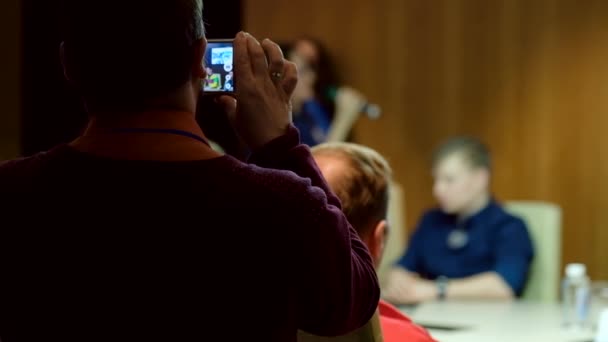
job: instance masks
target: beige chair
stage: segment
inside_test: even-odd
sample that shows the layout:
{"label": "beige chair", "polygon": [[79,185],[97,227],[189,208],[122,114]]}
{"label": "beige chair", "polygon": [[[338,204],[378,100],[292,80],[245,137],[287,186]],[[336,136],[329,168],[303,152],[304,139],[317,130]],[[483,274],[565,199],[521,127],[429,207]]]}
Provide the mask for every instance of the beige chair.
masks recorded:
{"label": "beige chair", "polygon": [[544,202],[526,201],[510,201],[505,203],[505,209],[512,214],[521,218],[526,222],[534,246],[535,252],[534,259],[532,263],[527,284],[523,294],[523,299],[532,301],[549,302],[556,302],[559,297],[559,282],[561,270],[560,266],[561,258],[561,208],[554,204]]}
{"label": "beige chair", "polygon": [[401,256],[404,252],[406,244],[406,236],[404,208],[404,196],[402,187],[397,183],[393,182],[390,190],[389,199],[388,217],[389,229],[389,235],[385,247],[382,261],[377,271],[381,286],[385,285],[387,275],[388,271]]}

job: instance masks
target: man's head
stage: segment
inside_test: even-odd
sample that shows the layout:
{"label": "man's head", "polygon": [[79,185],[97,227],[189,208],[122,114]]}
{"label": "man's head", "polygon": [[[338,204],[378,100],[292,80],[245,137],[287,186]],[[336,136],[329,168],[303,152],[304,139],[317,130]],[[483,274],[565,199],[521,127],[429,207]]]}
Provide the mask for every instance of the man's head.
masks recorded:
{"label": "man's head", "polygon": [[186,87],[192,90],[192,96],[197,96],[205,71],[202,62],[206,45],[202,16],[203,0],[158,0],[154,1],[134,0],[112,0],[98,1],[64,0],[64,41],[62,45],[62,59],[66,77],[76,85],[92,111],[138,110],[155,105],[168,105],[166,99],[170,97],[179,89]]}
{"label": "man's head", "polygon": [[298,66],[299,76],[298,86],[305,84],[313,88],[315,96],[329,113],[333,115],[335,103],[328,94],[335,87],[340,84],[329,49],[318,39],[311,37],[301,37],[292,43],[286,54],[287,58]]}
{"label": "man's head", "polygon": [[290,51],[292,55],[296,55],[303,59],[305,63],[312,66],[316,66],[319,62],[321,51],[321,46],[319,42],[313,39],[306,38],[302,38],[297,40],[293,43],[293,47],[291,51]]}
{"label": "man's head", "polygon": [[377,152],[369,148],[359,145],[347,143],[327,143],[313,147],[313,156],[329,185],[342,202],[342,208],[346,216],[368,247],[377,266],[379,265],[384,247],[384,242],[388,229],[386,221],[388,207],[389,193],[392,172],[386,160]]}
{"label": "man's head", "polygon": [[456,137],[447,141],[436,150],[433,157],[433,165],[434,185],[433,192],[440,206],[444,212],[452,214],[466,214],[488,196],[490,179],[491,161],[489,152],[485,145],[475,139],[468,137]]}

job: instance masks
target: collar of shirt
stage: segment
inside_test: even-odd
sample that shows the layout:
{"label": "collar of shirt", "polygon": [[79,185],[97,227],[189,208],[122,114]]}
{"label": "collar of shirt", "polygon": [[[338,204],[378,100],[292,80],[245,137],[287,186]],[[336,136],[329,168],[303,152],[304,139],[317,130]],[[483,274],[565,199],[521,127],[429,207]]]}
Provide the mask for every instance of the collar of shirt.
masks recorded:
{"label": "collar of shirt", "polygon": [[485,207],[475,214],[469,217],[463,221],[459,223],[456,215],[450,214],[444,214],[446,219],[450,224],[450,225],[469,230],[470,228],[475,226],[481,223],[486,224],[493,221],[497,216],[500,213],[501,209],[497,202],[492,198]]}

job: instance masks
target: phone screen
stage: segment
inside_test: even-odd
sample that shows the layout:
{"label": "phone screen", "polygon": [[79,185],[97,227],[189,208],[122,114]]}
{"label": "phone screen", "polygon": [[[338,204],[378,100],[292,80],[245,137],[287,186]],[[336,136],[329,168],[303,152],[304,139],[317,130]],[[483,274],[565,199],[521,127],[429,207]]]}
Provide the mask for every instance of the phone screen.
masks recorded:
{"label": "phone screen", "polygon": [[204,67],[206,68],[207,76],[204,82],[203,88],[205,92],[226,93],[233,93],[235,83],[234,79],[233,60],[233,44],[232,40],[210,40],[207,45],[204,61]]}

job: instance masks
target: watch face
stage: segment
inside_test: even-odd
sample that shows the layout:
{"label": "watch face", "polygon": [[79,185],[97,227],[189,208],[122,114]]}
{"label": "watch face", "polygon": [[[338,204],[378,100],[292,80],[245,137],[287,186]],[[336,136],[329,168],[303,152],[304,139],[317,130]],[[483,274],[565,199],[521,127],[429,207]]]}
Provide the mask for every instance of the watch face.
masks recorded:
{"label": "watch face", "polygon": [[448,278],[444,276],[439,276],[436,280],[437,287],[438,293],[438,298],[441,300],[445,299],[446,295],[447,288],[448,282]]}

